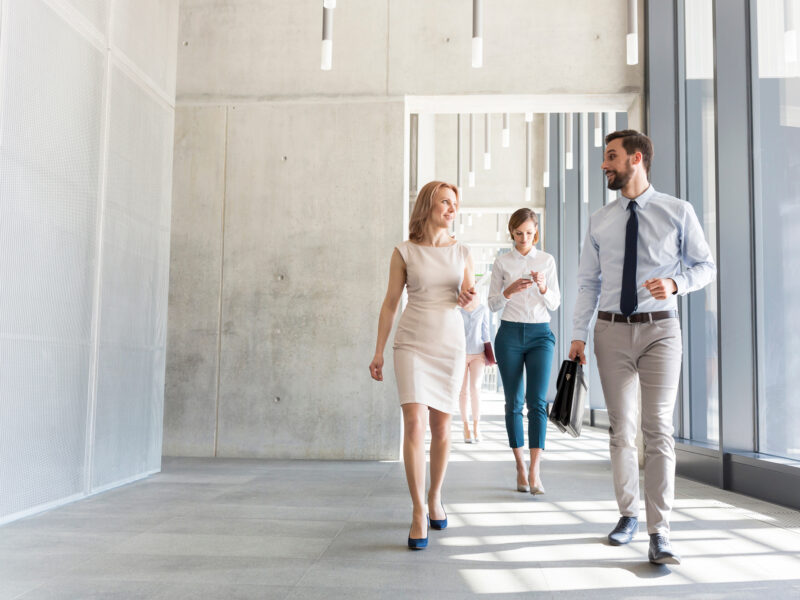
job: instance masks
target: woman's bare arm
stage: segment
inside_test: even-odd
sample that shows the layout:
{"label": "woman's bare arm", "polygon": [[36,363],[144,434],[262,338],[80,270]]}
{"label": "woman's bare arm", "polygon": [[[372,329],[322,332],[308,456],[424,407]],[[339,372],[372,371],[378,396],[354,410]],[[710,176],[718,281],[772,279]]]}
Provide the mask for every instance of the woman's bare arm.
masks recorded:
{"label": "woman's bare arm", "polygon": [[383,381],[382,369],[384,362],[383,353],[395,319],[406,281],[406,265],[396,248],[391,256],[389,280],[386,294],[380,312],[375,354],[369,367],[371,376],[378,381]]}

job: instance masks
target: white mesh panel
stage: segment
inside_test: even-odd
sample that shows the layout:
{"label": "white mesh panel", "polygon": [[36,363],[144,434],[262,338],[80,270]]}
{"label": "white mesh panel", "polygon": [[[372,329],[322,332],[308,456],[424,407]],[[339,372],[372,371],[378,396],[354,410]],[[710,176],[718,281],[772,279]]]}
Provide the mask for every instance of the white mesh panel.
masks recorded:
{"label": "white mesh panel", "polygon": [[104,57],[39,0],[4,0],[6,18],[3,23],[4,68],[0,89],[0,517],[82,492],[92,307],[95,265],[97,195]]}
{"label": "white mesh panel", "polygon": [[105,34],[107,26],[107,17],[109,6],[111,0],[66,0],[71,5],[83,16],[94,25],[97,30],[103,34]]}
{"label": "white mesh panel", "polygon": [[155,396],[156,381],[163,381],[163,373],[160,378],[156,376],[156,357],[159,353],[149,349],[128,348],[101,344],[100,350],[99,369],[96,438],[93,471],[93,489],[105,487],[158,468],[161,456],[154,462],[153,458],[161,450],[160,432],[161,404]]}
{"label": "white mesh panel", "polygon": [[97,404],[92,488],[103,487],[160,467],[169,250],[172,111],[161,104],[120,70],[115,67],[112,71],[106,198],[104,222]]}
{"label": "white mesh panel", "polygon": [[112,13],[111,43],[118,48],[170,98],[175,98],[175,90],[177,55],[177,42],[179,9],[177,0],[116,0]]}
{"label": "white mesh panel", "polygon": [[26,339],[7,339],[4,334],[0,340],[0,421],[2,428],[0,445],[0,518],[80,493],[83,489],[86,406],[89,365],[88,347],[69,343],[61,345]]}

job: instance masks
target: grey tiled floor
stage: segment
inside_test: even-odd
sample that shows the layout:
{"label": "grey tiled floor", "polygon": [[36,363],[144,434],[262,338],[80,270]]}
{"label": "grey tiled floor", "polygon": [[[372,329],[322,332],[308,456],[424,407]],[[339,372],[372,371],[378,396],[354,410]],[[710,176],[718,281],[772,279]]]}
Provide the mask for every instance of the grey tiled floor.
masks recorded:
{"label": "grey tiled floor", "polygon": [[685,563],[672,569],[646,563],[647,539],[643,532],[629,547],[609,547],[603,540],[617,517],[610,479],[606,434],[591,429],[578,441],[550,431],[543,472],[548,494],[538,497],[514,492],[514,466],[505,443],[501,402],[490,398],[484,402],[484,440],[476,445],[462,444],[459,423],[454,424],[454,444],[443,497],[451,520],[447,531],[430,531],[430,548],[418,553],[405,549],[411,509],[401,462],[272,461],[212,459],[165,459],[160,475],[0,528],[0,599],[286,599],[517,598],[761,598],[800,598],[800,516],[797,512],[680,479],[671,536]]}

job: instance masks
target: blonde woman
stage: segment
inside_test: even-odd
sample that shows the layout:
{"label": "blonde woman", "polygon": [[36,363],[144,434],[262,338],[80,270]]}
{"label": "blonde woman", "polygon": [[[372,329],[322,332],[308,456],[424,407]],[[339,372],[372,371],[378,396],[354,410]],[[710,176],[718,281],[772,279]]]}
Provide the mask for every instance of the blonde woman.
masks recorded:
{"label": "blonde woman", "polygon": [[[505,421],[510,446],[514,454],[517,471],[517,491],[535,494],[545,493],[540,474],[540,459],[544,449],[547,420],[546,399],[556,339],[550,328],[550,311],[555,311],[560,306],[560,295],[554,257],[534,247],[539,239],[538,220],[535,212],[525,207],[513,212],[509,220],[508,229],[514,244],[512,251],[497,258],[493,265],[488,302],[491,311],[503,310],[500,327],[495,339],[495,355],[504,390],[505,400]],[[530,467],[526,470],[524,452],[523,399],[528,407],[528,445],[530,453]],[[523,371],[527,381],[523,382]]]}
{"label": "blonde woman", "polygon": [[[459,394],[465,367],[465,339],[462,319],[456,307],[468,305],[475,298],[473,262],[468,249],[450,236],[448,230],[455,217],[459,202],[458,189],[454,185],[434,180],[420,190],[409,222],[409,239],[395,247],[391,258],[388,289],[380,311],[375,355],[369,367],[371,376],[378,381],[383,381],[384,351],[404,288],[408,290],[408,303],[398,324],[394,342],[394,366],[404,424],[403,456],[407,480],[413,506],[412,521],[408,539],[409,549],[423,549],[428,544],[428,519],[433,529],[444,529],[447,525],[447,516],[442,504],[441,491],[449,456],[451,416],[459,411]],[[428,422],[431,430],[430,463],[430,488],[427,495],[428,514],[424,509],[426,469],[425,436]]]}

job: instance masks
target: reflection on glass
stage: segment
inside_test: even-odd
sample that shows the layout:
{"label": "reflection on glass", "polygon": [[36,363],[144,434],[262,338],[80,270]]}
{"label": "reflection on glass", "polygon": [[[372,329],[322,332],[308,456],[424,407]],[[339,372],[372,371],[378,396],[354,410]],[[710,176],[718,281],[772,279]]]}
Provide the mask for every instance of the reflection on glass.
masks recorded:
{"label": "reflection on glass", "polygon": [[[703,227],[715,260],[717,259],[716,220],[715,133],[712,0],[685,0],[685,52],[686,144],[687,200],[693,205]],[[708,443],[718,443],[718,414],[719,400],[718,396],[717,287],[713,284],[691,294],[688,301],[690,398],[683,400],[690,416],[690,432],[682,432],[693,440]]]}
{"label": "reflection on glass", "polygon": [[756,237],[760,252],[758,301],[759,321],[759,378],[760,396],[758,400],[759,452],[800,459],[800,402],[790,378],[800,372],[800,281],[797,277],[800,267],[800,71],[797,59],[797,19],[800,15],[800,2],[796,0],[759,0],[756,5],[756,21],[753,34],[757,41],[757,67],[754,71],[754,114],[756,189],[760,207]]}

